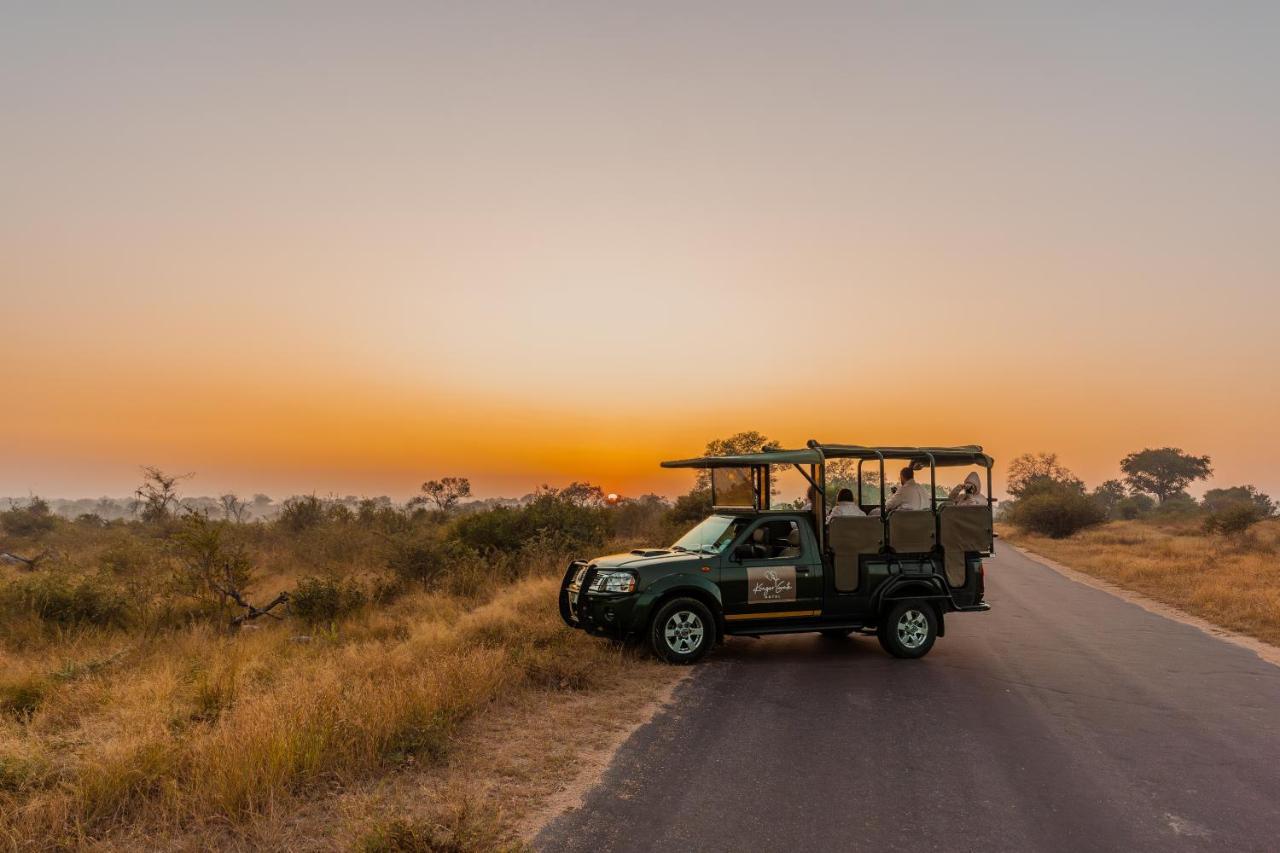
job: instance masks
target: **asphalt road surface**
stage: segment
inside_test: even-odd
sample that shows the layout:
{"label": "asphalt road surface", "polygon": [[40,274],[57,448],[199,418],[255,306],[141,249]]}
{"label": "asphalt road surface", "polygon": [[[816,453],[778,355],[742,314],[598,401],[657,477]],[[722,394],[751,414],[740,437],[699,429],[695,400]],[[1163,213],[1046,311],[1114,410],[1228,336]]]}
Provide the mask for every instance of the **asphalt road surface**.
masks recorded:
{"label": "asphalt road surface", "polygon": [[920,662],[891,659],[870,636],[837,643],[813,635],[729,640],[677,691],[675,703],[628,739],[582,808],[555,819],[534,841],[545,851],[889,851],[1280,850],[1280,669],[1237,646],[1064,577],[1006,546],[988,564],[989,614],[952,614],[946,635]]}

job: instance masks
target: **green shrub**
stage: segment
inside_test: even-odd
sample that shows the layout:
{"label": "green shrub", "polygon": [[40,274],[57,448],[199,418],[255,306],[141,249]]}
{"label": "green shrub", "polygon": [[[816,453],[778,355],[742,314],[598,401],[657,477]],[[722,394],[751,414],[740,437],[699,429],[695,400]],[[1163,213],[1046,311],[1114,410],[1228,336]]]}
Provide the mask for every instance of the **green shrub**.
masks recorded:
{"label": "green shrub", "polygon": [[566,496],[548,490],[541,493],[523,508],[499,507],[489,511],[462,516],[454,522],[450,535],[454,540],[477,551],[495,550],[509,553],[518,551],[528,542],[539,536],[554,536],[558,544],[567,549],[575,549],[601,546],[610,534],[610,511],[602,507],[581,504]]}
{"label": "green shrub", "polygon": [[1192,517],[1202,513],[1203,509],[1192,497],[1184,492],[1179,492],[1170,495],[1156,505],[1152,512],[1153,516],[1164,519],[1176,519]]}
{"label": "green shrub", "polygon": [[57,520],[46,501],[38,497],[33,497],[26,504],[13,506],[8,510],[0,513],[0,528],[9,535],[30,538],[34,538],[50,531],[56,526]]}
{"label": "green shrub", "polygon": [[1081,491],[1068,485],[1052,488],[1038,488],[1034,492],[1016,501],[1004,514],[1004,519],[1022,529],[1054,538],[1064,538],[1090,526],[1100,524],[1106,520],[1105,512],[1098,502]]}
{"label": "green shrub", "polygon": [[277,524],[294,533],[298,533],[323,525],[326,520],[326,509],[323,501],[314,495],[291,497],[284,502],[277,519]]}
{"label": "green shrub", "polygon": [[1260,508],[1255,503],[1228,503],[1226,506],[1210,514],[1206,520],[1204,526],[1207,533],[1229,536],[1238,536],[1245,533],[1250,527],[1260,521],[1265,517]]}
{"label": "green shrub", "polygon": [[1146,494],[1137,494],[1126,497],[1117,503],[1115,509],[1115,515],[1122,519],[1133,520],[1149,514],[1154,508],[1156,501]]}
{"label": "green shrub", "polygon": [[413,537],[396,540],[387,559],[387,566],[403,581],[431,583],[460,562],[477,559],[474,551],[461,543],[453,541],[439,541],[423,537]]}
{"label": "green shrub", "polygon": [[119,589],[96,577],[84,577],[73,581],[62,575],[42,574],[19,580],[0,590],[0,608],[10,612],[30,612],[42,620],[64,626],[89,625],[108,627],[125,627],[133,614],[130,602]]}
{"label": "green shrub", "polygon": [[335,621],[363,606],[369,598],[363,586],[356,579],[349,578],[340,580],[329,578],[305,577],[298,582],[296,589],[291,594],[289,605],[292,613],[309,624],[318,624]]}
{"label": "green shrub", "polygon": [[1244,503],[1256,506],[1262,517],[1268,517],[1274,514],[1276,510],[1276,505],[1268,495],[1259,491],[1253,485],[1235,486],[1237,487],[1209,489],[1203,497],[1203,507],[1210,512],[1217,512],[1233,504]]}

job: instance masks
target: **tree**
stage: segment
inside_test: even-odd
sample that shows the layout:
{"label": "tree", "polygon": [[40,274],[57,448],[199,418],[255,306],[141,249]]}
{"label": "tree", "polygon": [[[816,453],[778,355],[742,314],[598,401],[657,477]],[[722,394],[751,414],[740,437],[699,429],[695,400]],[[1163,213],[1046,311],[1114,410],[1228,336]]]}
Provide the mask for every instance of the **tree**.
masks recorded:
{"label": "tree", "polygon": [[1008,466],[1006,490],[1015,498],[1024,497],[1047,485],[1062,484],[1083,492],[1084,484],[1064,466],[1059,463],[1057,453],[1040,453],[1025,453],[1013,459]]}
{"label": "tree", "polygon": [[[723,439],[714,439],[708,442],[704,451],[705,456],[735,455],[760,452],[766,449],[781,449],[780,443],[771,439],[759,432],[753,430],[740,432]],[[710,489],[710,471],[702,468],[698,474],[694,491]]]}
{"label": "tree", "polygon": [[162,522],[170,519],[179,503],[177,485],[180,481],[192,477],[192,473],[181,475],[170,475],[153,466],[142,466],[144,481],[135,491],[135,499],[132,510],[147,522]]}
{"label": "tree", "polygon": [[1132,492],[1154,494],[1161,504],[1171,495],[1183,491],[1191,482],[1209,477],[1212,473],[1210,456],[1191,456],[1178,448],[1166,447],[1155,449],[1147,449],[1127,455],[1120,463],[1127,484]]}
{"label": "tree", "polygon": [[1120,480],[1110,479],[1095,488],[1091,496],[1109,518],[1117,517],[1119,505],[1129,496],[1123,484]]}
{"label": "tree", "polygon": [[240,499],[232,492],[219,497],[219,502],[221,506],[224,519],[236,523],[243,523],[248,515],[249,507],[248,503]]}
{"label": "tree", "polygon": [[461,499],[471,495],[471,486],[468,478],[462,477],[445,477],[440,480],[431,480],[423,483],[421,490],[424,494],[424,498],[435,504],[440,511],[447,512],[459,503]]}
{"label": "tree", "polygon": [[580,507],[601,507],[605,505],[605,496],[601,487],[584,482],[574,482],[558,492],[560,498]]}
{"label": "tree", "polygon": [[1275,514],[1276,506],[1269,496],[1259,491],[1252,484],[1227,488],[1210,489],[1205,494],[1203,500],[1204,508],[1212,513],[1217,512],[1233,504],[1249,504],[1255,506],[1263,517],[1269,517]]}

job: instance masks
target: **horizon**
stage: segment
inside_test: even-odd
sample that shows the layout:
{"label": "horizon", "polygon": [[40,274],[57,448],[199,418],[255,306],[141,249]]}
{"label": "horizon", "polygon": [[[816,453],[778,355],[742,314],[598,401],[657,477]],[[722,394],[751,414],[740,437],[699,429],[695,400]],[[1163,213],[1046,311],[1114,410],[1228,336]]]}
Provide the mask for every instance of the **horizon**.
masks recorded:
{"label": "horizon", "polygon": [[375,14],[322,5],[187,10],[145,2],[132,15],[89,5],[13,9],[0,36],[8,141],[0,215],[0,275],[6,291],[6,414],[0,421],[0,495],[130,494],[142,463],[186,473],[207,493],[412,495],[424,479],[463,475],[486,497],[583,479],[624,495],[687,492],[689,474],[659,470],[658,460],[696,455],[710,439],[753,428],[791,447],[812,438],[876,444],[982,444],[995,459],[998,496],[1009,460],[1025,452],[1051,451],[1091,486],[1117,476],[1120,458],[1144,447],[1173,446],[1214,459],[1208,488],[1250,484],[1280,495],[1280,460],[1263,425],[1280,418],[1277,335],[1280,114],[1263,108],[1280,73],[1280,7],[1104,6],[801,4],[622,8],[570,2],[544,7],[427,5]]}

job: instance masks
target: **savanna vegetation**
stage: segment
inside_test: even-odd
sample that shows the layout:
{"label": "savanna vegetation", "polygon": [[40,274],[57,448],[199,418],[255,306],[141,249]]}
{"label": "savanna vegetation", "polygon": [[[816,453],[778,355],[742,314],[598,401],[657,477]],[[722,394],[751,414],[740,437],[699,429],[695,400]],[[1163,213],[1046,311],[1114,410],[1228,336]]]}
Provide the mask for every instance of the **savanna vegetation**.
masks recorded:
{"label": "savanna vegetation", "polygon": [[615,647],[563,628],[554,599],[568,557],[665,537],[671,507],[654,496],[607,505],[598,487],[542,488],[523,500],[476,508],[462,502],[471,491],[464,477],[429,482],[413,502],[292,497],[262,521],[234,496],[200,505],[179,495],[187,479],[147,468],[127,519],[90,513],[64,519],[40,498],[15,502],[0,518],[0,849],[269,847],[392,850],[486,850],[518,845],[517,824],[573,765],[572,751],[549,726],[568,711],[624,722],[677,673],[628,648]]}
{"label": "savanna vegetation", "polygon": [[1273,500],[1251,485],[1208,489],[1199,502],[1186,493],[1187,486],[1212,475],[1211,459],[1161,447],[1127,455],[1119,464],[1124,480],[1109,480],[1090,490],[1050,453],[1021,455],[1010,463],[1006,487],[1013,499],[1001,509],[1002,537],[1076,569],[1145,594],[1223,626],[1274,643],[1280,643],[1280,523]]}

